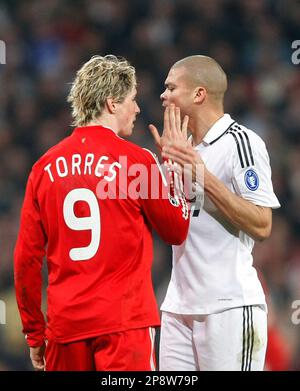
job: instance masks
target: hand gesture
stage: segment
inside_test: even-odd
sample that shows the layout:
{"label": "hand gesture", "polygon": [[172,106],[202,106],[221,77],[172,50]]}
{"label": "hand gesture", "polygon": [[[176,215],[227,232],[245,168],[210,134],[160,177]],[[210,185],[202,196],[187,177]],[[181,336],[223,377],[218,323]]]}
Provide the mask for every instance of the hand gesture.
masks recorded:
{"label": "hand gesture", "polygon": [[204,163],[198,152],[194,150],[190,144],[185,146],[177,142],[175,142],[170,144],[163,147],[162,152],[162,158],[172,160],[173,162],[178,163],[185,174],[187,178],[193,182],[197,182],[199,184],[203,184],[203,173],[205,169]]}
{"label": "hand gesture", "polygon": [[189,118],[188,116],[185,116],[183,121],[181,124],[181,118],[180,109],[173,104],[166,107],[164,114],[164,126],[162,135],[160,136],[158,131],[156,127],[152,124],[149,125],[149,128],[152,134],[156,144],[159,150],[161,151],[163,147],[175,142],[181,145],[187,146],[187,129]]}

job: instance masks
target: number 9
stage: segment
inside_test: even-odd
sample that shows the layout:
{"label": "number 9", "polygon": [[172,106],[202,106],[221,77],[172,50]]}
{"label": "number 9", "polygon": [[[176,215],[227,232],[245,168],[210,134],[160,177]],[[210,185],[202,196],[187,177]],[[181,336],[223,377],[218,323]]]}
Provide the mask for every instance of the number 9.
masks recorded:
{"label": "number 9", "polygon": [[[68,193],[64,201],[63,208],[63,214],[66,225],[73,230],[91,230],[91,243],[86,247],[72,248],[69,253],[69,255],[72,261],[86,261],[93,257],[96,253],[99,247],[101,230],[100,221],[100,212],[97,199],[95,195],[91,190],[83,188],[79,188],[73,190]],[[77,217],[74,213],[74,204],[78,201],[84,201],[88,203],[90,210],[90,217]]]}

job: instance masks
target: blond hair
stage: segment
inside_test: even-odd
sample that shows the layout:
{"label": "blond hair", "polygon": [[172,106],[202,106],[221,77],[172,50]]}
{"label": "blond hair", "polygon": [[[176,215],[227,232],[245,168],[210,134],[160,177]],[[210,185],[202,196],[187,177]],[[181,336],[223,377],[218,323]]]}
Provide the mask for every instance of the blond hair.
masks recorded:
{"label": "blond hair", "polygon": [[127,95],[136,85],[135,69],[126,59],[112,55],[100,56],[98,55],[93,57],[78,70],[67,100],[71,104],[73,121],[73,126],[83,126],[99,117],[102,113],[107,99],[111,98],[118,102],[123,102]]}

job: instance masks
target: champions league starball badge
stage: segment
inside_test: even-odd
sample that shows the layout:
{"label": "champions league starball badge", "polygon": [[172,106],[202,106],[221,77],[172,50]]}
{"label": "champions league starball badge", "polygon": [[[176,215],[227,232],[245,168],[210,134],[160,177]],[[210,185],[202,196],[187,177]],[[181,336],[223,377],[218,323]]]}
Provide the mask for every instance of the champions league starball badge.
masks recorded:
{"label": "champions league starball badge", "polygon": [[247,170],[244,177],[245,183],[248,189],[252,191],[258,190],[257,189],[259,185],[259,179],[257,173],[252,169],[248,169],[250,170]]}

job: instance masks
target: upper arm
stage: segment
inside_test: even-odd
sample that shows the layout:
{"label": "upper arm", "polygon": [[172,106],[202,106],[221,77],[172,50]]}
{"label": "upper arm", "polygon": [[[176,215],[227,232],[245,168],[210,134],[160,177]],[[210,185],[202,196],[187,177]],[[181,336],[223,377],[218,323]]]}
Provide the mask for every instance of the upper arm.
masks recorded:
{"label": "upper arm", "polygon": [[[232,180],[234,188],[237,194],[256,205],[269,208],[276,208],[281,207],[274,192],[271,177],[271,170],[269,157],[264,143],[257,135],[247,134],[243,129],[236,132],[235,146],[233,150],[232,165]],[[270,212],[266,212],[268,215]]]}
{"label": "upper arm", "polygon": [[33,181],[33,174],[31,173],[28,180],[23,204],[21,212],[19,233],[15,249],[15,261],[16,277],[18,277],[20,269],[32,270],[34,265],[41,267],[43,257],[45,254],[46,236],[43,227],[38,202],[34,194]]}

